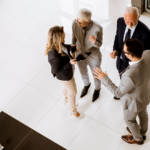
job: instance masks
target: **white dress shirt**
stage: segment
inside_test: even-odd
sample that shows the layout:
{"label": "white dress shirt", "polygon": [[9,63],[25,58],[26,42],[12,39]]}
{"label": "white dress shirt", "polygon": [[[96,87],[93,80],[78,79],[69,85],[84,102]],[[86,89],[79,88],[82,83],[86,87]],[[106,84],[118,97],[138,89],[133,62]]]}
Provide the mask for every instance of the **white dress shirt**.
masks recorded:
{"label": "white dress shirt", "polygon": [[[130,39],[131,39],[133,35],[138,23],[134,26],[134,27],[130,29],[131,31],[130,35]],[[125,37],[127,32],[128,32],[128,28],[129,29],[127,25],[126,26],[126,27],[123,38],[123,43],[125,41]],[[122,59],[123,59],[121,54],[120,57]]]}
{"label": "white dress shirt", "polygon": [[[132,28],[130,29],[131,31],[130,35],[130,39],[131,39],[137,26],[137,24]],[[129,28],[128,27],[127,25],[124,33],[123,41],[124,43],[126,34],[127,33]]]}
{"label": "white dress shirt", "polygon": [[143,56],[139,61],[133,62],[129,61],[129,64],[130,66],[140,62],[143,58]]}

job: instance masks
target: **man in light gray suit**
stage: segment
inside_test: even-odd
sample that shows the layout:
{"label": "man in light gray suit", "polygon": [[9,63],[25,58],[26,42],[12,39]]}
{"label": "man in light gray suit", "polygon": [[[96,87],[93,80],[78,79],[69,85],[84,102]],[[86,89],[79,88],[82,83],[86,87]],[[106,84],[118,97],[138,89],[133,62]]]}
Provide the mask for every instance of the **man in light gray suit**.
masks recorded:
{"label": "man in light gray suit", "polygon": [[[129,39],[125,41],[123,52],[126,56],[132,62],[129,62],[129,66],[120,74],[122,76],[120,84],[118,88],[108,77],[106,72],[104,73],[98,68],[94,68],[95,71],[93,73],[96,75],[93,77],[100,79],[102,83],[106,86],[107,89],[117,97],[121,98],[121,100],[123,107],[124,115],[124,119],[127,125],[127,130],[133,135],[128,135],[122,136],[122,139],[126,142],[132,144],[134,143],[139,144],[143,144],[145,139],[146,139],[146,134],[148,127],[148,120],[147,105],[149,104],[150,100],[150,51],[144,51],[143,53],[143,46],[141,42],[135,39]],[[138,126],[136,119],[137,115],[139,118],[140,123]]]}
{"label": "man in light gray suit", "polygon": [[[77,64],[79,68],[84,84],[84,88],[83,89],[80,97],[82,97],[86,95],[91,84],[89,78],[87,66],[89,65],[89,66],[92,72],[94,67],[100,67],[101,63],[101,55],[100,48],[102,44],[103,35],[101,26],[95,22],[91,20],[92,14],[93,13],[89,10],[85,8],[83,9],[82,9],[78,12],[77,19],[73,21],[72,28],[73,33],[72,34],[72,44],[76,44],[78,46],[79,50],[76,54],[75,52],[76,57],[80,55],[82,55],[84,59],[85,60],[79,61],[77,61]],[[95,88],[92,99],[92,102],[94,102],[99,96],[101,85],[101,84],[100,80],[96,79],[94,79]]]}

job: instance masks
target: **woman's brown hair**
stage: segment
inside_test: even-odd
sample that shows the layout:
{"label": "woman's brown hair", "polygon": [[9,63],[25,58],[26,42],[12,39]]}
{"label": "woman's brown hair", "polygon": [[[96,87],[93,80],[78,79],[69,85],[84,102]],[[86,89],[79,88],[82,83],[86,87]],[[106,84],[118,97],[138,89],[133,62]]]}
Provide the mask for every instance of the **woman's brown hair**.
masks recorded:
{"label": "woman's brown hair", "polygon": [[62,39],[64,32],[63,27],[61,26],[55,26],[51,28],[50,29],[48,33],[48,38],[46,48],[45,55],[48,55],[49,51],[54,50],[54,49],[58,51],[58,54],[59,52],[62,56],[63,55],[62,50]]}

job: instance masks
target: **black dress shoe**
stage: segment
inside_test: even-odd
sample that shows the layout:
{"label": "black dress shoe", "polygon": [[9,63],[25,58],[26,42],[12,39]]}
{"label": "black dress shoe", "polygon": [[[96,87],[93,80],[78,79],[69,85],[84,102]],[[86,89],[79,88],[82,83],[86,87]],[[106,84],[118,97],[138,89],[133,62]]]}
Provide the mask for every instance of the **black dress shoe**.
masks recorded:
{"label": "black dress shoe", "polygon": [[[129,128],[127,127],[126,126],[127,131],[131,134],[132,134]],[[143,136],[143,140],[146,140],[146,136]]]}
{"label": "black dress shoe", "polygon": [[121,99],[114,96],[115,101],[116,100],[120,100]]}
{"label": "black dress shoe", "polygon": [[95,90],[93,94],[92,102],[96,101],[99,96],[100,90],[99,88],[99,90]]}
{"label": "black dress shoe", "polygon": [[84,87],[81,93],[81,97],[80,95],[81,98],[86,95],[91,84],[91,82],[88,86],[84,86]]}

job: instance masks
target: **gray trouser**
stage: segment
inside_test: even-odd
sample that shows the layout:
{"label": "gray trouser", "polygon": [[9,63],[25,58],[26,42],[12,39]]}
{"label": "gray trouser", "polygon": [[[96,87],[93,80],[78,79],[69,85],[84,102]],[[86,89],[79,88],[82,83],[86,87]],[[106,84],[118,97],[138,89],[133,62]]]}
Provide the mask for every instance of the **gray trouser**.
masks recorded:
{"label": "gray trouser", "polygon": [[[87,58],[87,59],[77,62],[77,64],[79,68],[83,82],[84,82],[84,86],[88,86],[90,83],[89,75],[88,72],[87,65],[89,65],[92,72],[94,71],[93,68],[98,67],[100,68],[101,62],[101,60],[97,61],[89,61],[91,60]],[[95,90],[99,90],[101,87],[101,81],[95,78],[94,77]],[[94,75],[93,72],[92,74]]]}
{"label": "gray trouser", "polygon": [[[137,112],[133,112],[126,110],[124,110],[124,119],[133,136],[134,140],[138,141],[142,140],[142,137],[145,136],[148,128],[148,118],[147,107],[142,110],[143,111]],[[136,119],[137,115],[139,118],[139,126],[137,123]]]}

